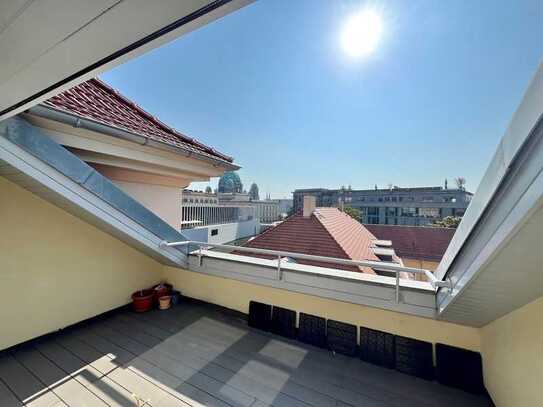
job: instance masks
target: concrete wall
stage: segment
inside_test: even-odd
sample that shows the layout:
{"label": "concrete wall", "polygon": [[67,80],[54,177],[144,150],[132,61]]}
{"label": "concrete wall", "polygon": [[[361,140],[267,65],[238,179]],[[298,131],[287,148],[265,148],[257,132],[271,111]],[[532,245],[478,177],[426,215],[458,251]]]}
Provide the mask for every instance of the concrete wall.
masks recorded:
{"label": "concrete wall", "polygon": [[538,406],[543,404],[542,386],[543,370],[543,297],[494,321],[481,329],[482,344],[485,384],[491,396],[498,407],[505,406]]}
{"label": "concrete wall", "polygon": [[254,300],[284,307],[298,311],[321,316],[328,318],[381,330],[396,334],[433,342],[438,342],[473,350],[480,351],[480,337],[478,329],[448,323],[370,307],[303,294],[234,280],[197,273],[175,268],[164,267],[164,278],[182,291],[184,295],[220,305],[235,310],[248,313],[249,301]]}
{"label": "concrete wall", "polygon": [[118,240],[43,200],[0,176],[0,223],[2,232],[0,236],[0,295],[2,299],[0,309],[0,349],[2,349],[72,324],[128,303],[132,292],[160,281],[162,265],[131,248]]}

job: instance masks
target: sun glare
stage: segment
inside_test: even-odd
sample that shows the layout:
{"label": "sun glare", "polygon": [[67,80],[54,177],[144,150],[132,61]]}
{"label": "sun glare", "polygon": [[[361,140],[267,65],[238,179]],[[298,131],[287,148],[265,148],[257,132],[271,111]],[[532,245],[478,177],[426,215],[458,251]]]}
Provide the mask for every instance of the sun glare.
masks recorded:
{"label": "sun glare", "polygon": [[341,36],[341,43],[344,50],[347,54],[353,57],[358,57],[372,53],[376,49],[382,34],[382,21],[380,16],[374,10],[365,10],[350,17],[346,22],[343,28]]}

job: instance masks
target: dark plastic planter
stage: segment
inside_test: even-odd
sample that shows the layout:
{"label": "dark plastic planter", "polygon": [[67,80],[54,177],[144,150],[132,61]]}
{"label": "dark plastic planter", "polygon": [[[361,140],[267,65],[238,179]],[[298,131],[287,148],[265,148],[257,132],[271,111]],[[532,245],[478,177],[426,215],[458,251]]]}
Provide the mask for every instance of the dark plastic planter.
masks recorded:
{"label": "dark plastic planter", "polygon": [[171,304],[173,305],[177,305],[180,301],[181,292],[177,290],[173,290],[171,294]]}
{"label": "dark plastic planter", "polygon": [[132,294],[132,303],[134,311],[139,312],[143,312],[147,311],[151,309],[153,305],[153,300],[154,290],[148,289],[144,289],[146,290],[141,290],[136,292]]}

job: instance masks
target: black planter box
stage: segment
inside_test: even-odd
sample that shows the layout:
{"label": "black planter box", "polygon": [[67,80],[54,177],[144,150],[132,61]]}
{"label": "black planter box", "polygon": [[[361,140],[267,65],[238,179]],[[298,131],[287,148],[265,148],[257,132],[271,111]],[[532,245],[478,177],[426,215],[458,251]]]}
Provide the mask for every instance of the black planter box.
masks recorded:
{"label": "black planter box", "polygon": [[330,350],[349,356],[355,356],[357,351],[357,326],[332,320],[327,320],[327,343]]}
{"label": "black planter box", "polygon": [[433,356],[433,348],[432,343],[413,339],[400,336],[396,336],[395,341],[395,366],[398,371],[426,379],[431,381],[434,377]]}
{"label": "black planter box", "polygon": [[360,355],[361,359],[367,362],[389,368],[395,368],[395,336],[392,334],[368,328],[362,327],[360,329]]}
{"label": "black planter box", "polygon": [[324,318],[303,313],[300,313],[298,337],[300,341],[317,347],[326,348],[327,344],[326,331],[326,320]]}
{"label": "black planter box", "polygon": [[271,327],[271,320],[272,306],[270,305],[253,301],[250,301],[249,308],[249,313],[248,326],[266,331],[269,331]]}
{"label": "black planter box", "polygon": [[271,330],[272,333],[283,336],[289,338],[296,338],[296,312],[292,310],[274,306],[272,311]]}
{"label": "black planter box", "polygon": [[477,352],[467,350],[438,343],[436,346],[436,377],[439,382],[445,385],[462,389],[462,390],[477,394],[482,394],[486,392],[483,381],[482,360],[481,355]]}

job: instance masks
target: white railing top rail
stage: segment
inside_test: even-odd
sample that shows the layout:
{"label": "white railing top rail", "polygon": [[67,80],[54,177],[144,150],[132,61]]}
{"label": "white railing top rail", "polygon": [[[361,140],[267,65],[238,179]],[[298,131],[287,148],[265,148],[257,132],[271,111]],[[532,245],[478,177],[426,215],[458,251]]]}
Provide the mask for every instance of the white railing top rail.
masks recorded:
{"label": "white railing top rail", "polygon": [[394,272],[396,276],[396,300],[399,301],[400,277],[401,272],[425,275],[433,288],[440,287],[450,287],[450,282],[446,281],[438,280],[431,270],[403,266],[396,263],[361,260],[353,260],[305,254],[293,252],[254,248],[194,241],[168,242],[164,241],[161,245],[167,247],[187,246],[191,245],[198,246],[200,261],[202,256],[202,247],[217,248],[235,251],[267,255],[277,257],[277,266],[279,279],[281,276],[281,259],[285,257],[335,264],[339,264],[374,268],[380,270]]}

